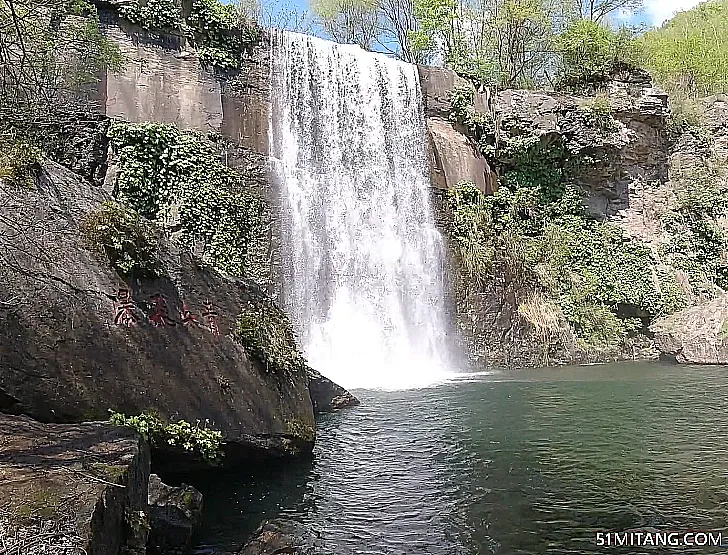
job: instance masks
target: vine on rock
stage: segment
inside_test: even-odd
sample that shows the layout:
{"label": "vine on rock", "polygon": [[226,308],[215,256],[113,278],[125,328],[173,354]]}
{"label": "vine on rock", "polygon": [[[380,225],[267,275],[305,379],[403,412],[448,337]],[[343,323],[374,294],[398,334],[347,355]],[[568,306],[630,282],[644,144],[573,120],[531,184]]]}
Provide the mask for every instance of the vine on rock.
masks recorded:
{"label": "vine on rock", "polygon": [[145,29],[178,33],[184,36],[198,49],[200,61],[203,65],[221,70],[240,69],[253,45],[259,41],[260,30],[256,24],[239,16],[233,5],[221,3],[217,0],[193,0],[188,13],[184,13],[181,2],[177,0],[148,0],[144,2],[137,0],[120,8],[121,16]]}
{"label": "vine on rock", "polygon": [[202,258],[229,275],[246,276],[262,282],[261,274],[267,252],[268,210],[264,199],[254,192],[244,173],[239,172],[223,163],[220,152],[224,145],[218,140],[164,124],[147,122],[138,124],[115,123],[108,133],[121,167],[117,184],[117,196],[142,215],[166,228],[182,246],[201,254]]}

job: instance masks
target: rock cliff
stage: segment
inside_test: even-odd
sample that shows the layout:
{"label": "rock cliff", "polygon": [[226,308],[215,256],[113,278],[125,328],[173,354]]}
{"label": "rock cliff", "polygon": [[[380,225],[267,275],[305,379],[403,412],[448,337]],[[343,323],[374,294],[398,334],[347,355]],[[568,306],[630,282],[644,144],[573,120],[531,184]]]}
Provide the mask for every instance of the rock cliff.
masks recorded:
{"label": "rock cliff", "polygon": [[167,420],[181,419],[222,431],[231,459],[250,457],[260,453],[281,454],[311,450],[313,437],[313,413],[305,368],[276,371],[265,367],[236,335],[237,321],[243,310],[278,311],[255,284],[244,280],[225,277],[160,237],[158,247],[159,277],[125,280],[104,260],[90,251],[80,230],[85,217],[110,198],[105,192],[62,167],[49,161],[38,173],[36,184],[28,190],[5,186],[1,191],[0,232],[3,248],[12,254],[0,285],[0,412],[24,413],[46,422],[70,422],[107,418],[109,408],[131,415],[153,410]]}

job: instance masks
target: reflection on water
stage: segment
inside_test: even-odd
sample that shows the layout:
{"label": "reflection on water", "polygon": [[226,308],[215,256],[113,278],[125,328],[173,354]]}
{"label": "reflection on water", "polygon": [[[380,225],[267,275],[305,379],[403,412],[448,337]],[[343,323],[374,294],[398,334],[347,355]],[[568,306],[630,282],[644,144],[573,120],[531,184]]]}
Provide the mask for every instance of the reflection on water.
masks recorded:
{"label": "reflection on water", "polygon": [[324,555],[398,554],[599,553],[594,544],[594,530],[639,528],[712,529],[728,531],[728,373],[726,368],[688,368],[642,364],[624,364],[611,366],[527,371],[481,376],[475,381],[455,382],[430,389],[395,392],[358,392],[363,405],[322,419],[314,461],[292,465],[261,475],[198,484],[205,494],[206,514],[198,554],[239,546],[263,518],[283,516],[306,523],[320,535]]}

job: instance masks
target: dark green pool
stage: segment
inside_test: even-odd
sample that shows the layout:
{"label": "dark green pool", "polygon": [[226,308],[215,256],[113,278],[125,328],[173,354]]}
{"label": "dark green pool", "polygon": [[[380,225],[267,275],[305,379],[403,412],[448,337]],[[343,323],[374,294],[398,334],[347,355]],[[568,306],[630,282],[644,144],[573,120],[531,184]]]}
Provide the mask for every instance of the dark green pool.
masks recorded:
{"label": "dark green pool", "polygon": [[[304,522],[319,534],[323,554],[430,554],[659,553],[656,549],[605,550],[594,545],[594,530],[633,528],[723,530],[728,538],[728,369],[667,366],[652,364],[615,365],[513,372],[476,376],[428,389],[393,392],[358,391],[362,406],[321,419],[314,461],[274,469],[251,476],[200,481],[207,508],[197,553],[238,547],[262,519],[283,516]],[[670,553],[707,553],[709,548],[679,548]]]}

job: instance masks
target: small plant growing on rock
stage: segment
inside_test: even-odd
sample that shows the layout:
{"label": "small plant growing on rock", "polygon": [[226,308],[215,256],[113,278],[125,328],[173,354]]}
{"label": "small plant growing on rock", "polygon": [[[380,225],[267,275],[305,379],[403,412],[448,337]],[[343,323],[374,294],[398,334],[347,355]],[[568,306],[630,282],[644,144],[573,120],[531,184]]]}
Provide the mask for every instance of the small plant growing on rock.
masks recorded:
{"label": "small plant growing on rock", "polygon": [[299,420],[295,419],[286,421],[286,434],[292,437],[311,443],[315,442],[316,434],[315,429]]}
{"label": "small plant growing on rock", "polygon": [[135,416],[129,416],[110,410],[111,416],[109,420],[111,424],[133,428],[153,446],[159,447],[165,445],[176,447],[180,447],[186,451],[198,453],[209,462],[218,462],[223,455],[222,448],[222,432],[201,427],[199,420],[193,425],[184,420],[180,420],[175,423],[167,423],[154,413],[143,412]]}
{"label": "small plant growing on rock", "polygon": [[40,168],[42,159],[42,154],[39,149],[29,144],[22,142],[15,142],[7,143],[0,140],[0,181],[8,184],[12,186],[22,186],[30,188],[34,185],[36,175]]}
{"label": "small plant growing on rock", "polygon": [[159,263],[157,256],[158,245],[155,230],[152,223],[144,220],[135,212],[113,201],[107,201],[98,209],[87,214],[81,224],[80,229],[84,242],[89,249],[107,258],[112,267],[125,275],[150,276],[157,276]]}
{"label": "small plant growing on rock", "polygon": [[607,132],[615,130],[617,123],[612,114],[613,108],[609,98],[603,95],[599,95],[594,98],[592,103],[586,106],[585,110],[588,124],[594,128]]}
{"label": "small plant growing on rock", "polygon": [[264,364],[268,372],[297,372],[304,367],[305,361],[296,347],[294,333],[286,316],[276,307],[268,303],[256,305],[250,303],[239,316],[235,334],[236,338],[250,354]]}

